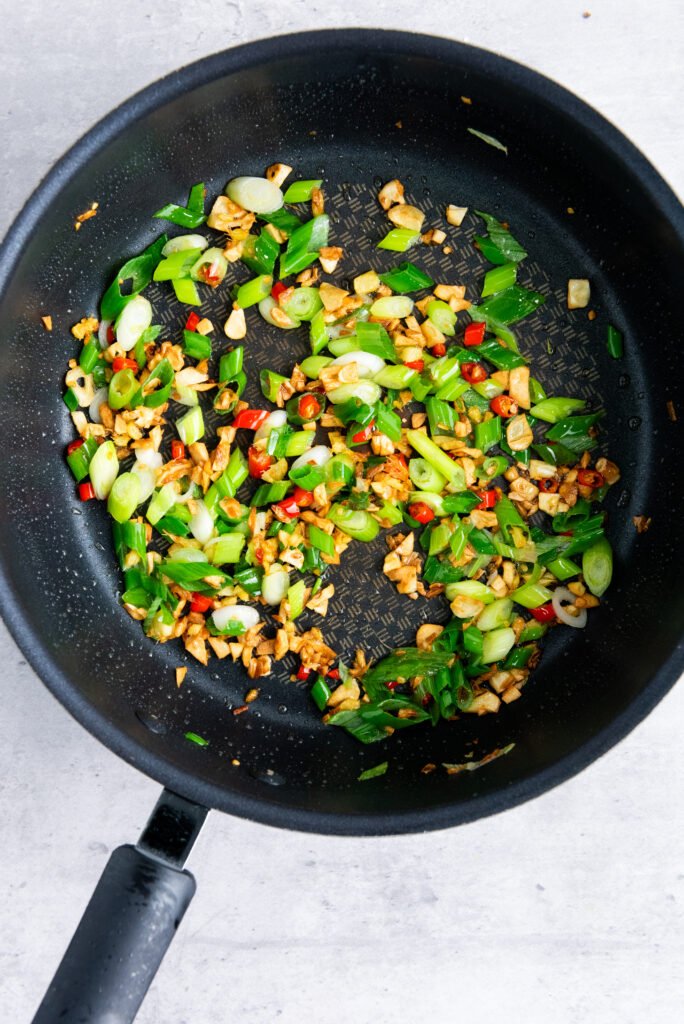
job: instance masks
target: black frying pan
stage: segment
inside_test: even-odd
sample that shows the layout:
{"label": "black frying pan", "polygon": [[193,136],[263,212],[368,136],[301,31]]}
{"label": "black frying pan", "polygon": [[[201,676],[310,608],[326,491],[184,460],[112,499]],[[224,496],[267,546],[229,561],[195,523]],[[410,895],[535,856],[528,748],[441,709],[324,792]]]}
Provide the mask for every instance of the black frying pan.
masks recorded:
{"label": "black frying pan", "polygon": [[[115,851],[36,1021],[131,1021],[195,888],[182,865],[208,807],[289,828],[341,834],[385,834],[443,828],[512,806],[573,775],[626,734],[658,701],[681,672],[684,610],[674,516],[682,506],[681,429],[666,413],[681,378],[681,283],[684,272],[684,211],[663,181],[627,140],[587,106],[543,77],[483,51],[429,37],[349,30],[284,37],[245,46],[197,63],[150,87],[105,119],[69,152],[35,193],[9,233],[0,257],[0,432],[8,442],[0,468],[2,514],[0,595],[4,617],[31,664],[66,708],[109,747],[167,787],[139,845]],[[202,179],[214,194],[236,173],[259,173],[277,158],[293,164],[301,177],[325,176],[335,240],[349,249],[349,276],[370,263],[373,236],[384,222],[374,197],[377,183],[399,175],[418,205],[436,217],[447,202],[488,210],[511,222],[531,254],[525,272],[550,298],[521,338],[544,382],[606,408],[604,445],[622,466],[623,479],[609,497],[610,533],[616,549],[615,585],[585,631],[555,630],[523,699],[494,716],[397,734],[380,754],[319,723],[306,692],[287,681],[290,665],[265,685],[250,713],[235,718],[229,710],[242,702],[247,682],[241,668],[213,661],[207,670],[193,662],[187,684],[177,693],[172,670],[185,655],[172,644],[153,647],[116,604],[119,587],[104,509],[79,505],[61,454],[73,431],[59,393],[65,362],[74,349],[67,326],[95,308],[106,279],[126,255],[139,251],[158,230],[149,213]],[[378,570],[385,542],[355,551],[336,576],[335,616],[325,623],[332,645],[348,655],[357,644],[376,655],[413,636],[417,623],[434,617],[433,607],[400,599]],[[292,364],[292,339],[253,320],[248,369]],[[432,252],[430,265],[447,279],[470,280],[481,263],[466,234],[453,232],[454,256]],[[451,762],[513,742],[514,751],[477,773],[421,775],[425,762]],[[591,278],[597,319],[593,322],[564,308],[565,281],[574,276]],[[607,321],[625,331],[627,355],[618,365],[607,356],[604,340]],[[357,784],[359,772],[389,754],[391,770],[371,784]],[[72,219],[93,199],[101,203],[99,215],[75,234]],[[508,157],[467,133],[470,126],[507,142]],[[638,537],[630,519],[636,514],[653,515],[650,531]],[[51,312],[57,329],[49,335],[39,326],[39,313]],[[202,750],[183,739],[189,729],[210,740]],[[218,295],[203,307],[218,318],[226,299]],[[168,323],[178,327],[180,310],[167,304]]]}

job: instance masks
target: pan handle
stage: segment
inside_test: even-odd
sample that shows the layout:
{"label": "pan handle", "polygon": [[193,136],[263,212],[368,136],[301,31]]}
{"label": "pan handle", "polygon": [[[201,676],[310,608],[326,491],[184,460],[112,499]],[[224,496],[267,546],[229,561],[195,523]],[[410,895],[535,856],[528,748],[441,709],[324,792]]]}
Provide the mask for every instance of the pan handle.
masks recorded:
{"label": "pan handle", "polygon": [[125,845],[116,849],[111,856],[48,990],[33,1020],[34,1024],[132,1024],[196,889],[195,877],[182,867],[208,813],[206,809],[164,789],[137,846]]}

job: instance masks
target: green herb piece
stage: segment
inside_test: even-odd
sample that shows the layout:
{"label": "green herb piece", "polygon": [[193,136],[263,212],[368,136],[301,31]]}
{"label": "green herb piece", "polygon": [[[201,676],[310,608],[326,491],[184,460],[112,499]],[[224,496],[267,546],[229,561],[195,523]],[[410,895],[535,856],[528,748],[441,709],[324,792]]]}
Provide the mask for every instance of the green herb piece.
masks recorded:
{"label": "green herb piece", "polygon": [[371,768],[362,771],[358,777],[358,781],[364,781],[384,775],[388,769],[388,761],[385,761]]}
{"label": "green herb piece", "polygon": [[470,127],[466,130],[471,134],[492,147],[503,152],[507,155],[509,149],[496,138],[492,136]]}
{"label": "green herb piece", "polygon": [[431,277],[413,263],[407,261],[389,271],[379,275],[381,281],[396,293],[405,294],[434,286],[434,282]]}

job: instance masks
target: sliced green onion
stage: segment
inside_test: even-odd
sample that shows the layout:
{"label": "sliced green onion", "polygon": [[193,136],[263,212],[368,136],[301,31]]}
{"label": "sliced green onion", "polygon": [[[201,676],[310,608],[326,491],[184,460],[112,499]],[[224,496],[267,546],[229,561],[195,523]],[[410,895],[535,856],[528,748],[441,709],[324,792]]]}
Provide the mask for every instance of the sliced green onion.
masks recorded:
{"label": "sliced green onion", "polygon": [[240,259],[254,275],[273,275],[277,259],[280,252],[280,246],[268,231],[262,230],[258,236],[250,235],[245,239]]}
{"label": "sliced green onion", "polygon": [[488,298],[477,306],[471,307],[469,311],[471,318],[476,321],[491,320],[504,325],[516,322],[530,314],[546,301],[544,296],[539,293],[515,284]]}
{"label": "sliced green onion", "polygon": [[283,308],[288,316],[299,321],[312,321],[318,312],[323,309],[323,304],[320,298],[319,289],[310,287],[301,287],[295,289],[290,299],[285,303]]}
{"label": "sliced green onion", "polygon": [[223,498],[234,497],[242,483],[248,478],[248,466],[246,458],[239,448],[234,448],[232,452],[227,466],[219,479],[212,484],[205,495],[204,501],[211,512]]}
{"label": "sliced green onion", "polygon": [[374,323],[357,322],[356,327],[356,338],[359,348],[363,351],[377,355],[389,362],[395,362],[397,357],[394,346],[385,328],[379,323]]}
{"label": "sliced green onion", "polygon": [[173,483],[168,483],[159,490],[154,493],[147,508],[146,517],[152,525],[156,525],[159,521],[172,507],[176,502],[178,494]]}
{"label": "sliced green onion", "polygon": [[424,433],[417,430],[406,430],[406,437],[411,446],[423,456],[431,466],[444,476],[449,483],[461,486],[462,469]]}
{"label": "sliced green onion", "polygon": [[526,583],[511,592],[510,596],[513,601],[526,608],[537,608],[547,603],[552,599],[553,595],[552,591],[538,583]]}
{"label": "sliced green onion", "polygon": [[420,237],[420,232],[404,228],[394,228],[388,232],[386,236],[377,244],[378,248],[399,252],[404,252],[417,243]]}
{"label": "sliced green onion", "polygon": [[596,445],[596,440],[589,432],[601,417],[603,413],[596,413],[585,415],[575,416],[560,420],[546,433],[547,440],[558,442],[577,455],[581,455],[585,451],[592,450]]}
{"label": "sliced green onion", "polygon": [[188,278],[186,279],[177,279],[172,282],[176,297],[180,302],[190,305],[201,305],[201,300],[195,282]]}
{"label": "sliced green onion", "polygon": [[493,136],[481,132],[468,126],[467,131],[471,134],[487,144],[487,145],[504,152],[507,156],[508,152],[508,148]]}
{"label": "sliced green onion", "polygon": [[481,296],[484,297],[497,293],[515,284],[517,276],[517,267],[516,263],[510,262],[499,266],[487,272],[485,276]]}
{"label": "sliced green onion", "polygon": [[305,581],[301,579],[289,587],[287,593],[287,602],[289,610],[288,619],[293,621],[301,614],[304,609],[304,604],[306,593],[306,588]]}
{"label": "sliced green onion", "polygon": [[377,765],[361,772],[358,777],[358,781],[365,781],[382,776],[388,771],[388,761],[385,761]]}
{"label": "sliced green onion", "polygon": [[315,680],[310,692],[312,698],[320,711],[324,712],[327,706],[327,702],[331,694],[330,688],[322,675],[318,675]]}
{"label": "sliced green onion", "polygon": [[257,304],[269,295],[273,284],[273,278],[269,275],[261,275],[241,285],[238,289],[236,298],[236,302],[239,307],[245,309]]}
{"label": "sliced green onion", "polygon": [[276,503],[284,499],[292,488],[292,483],[288,480],[283,480],[272,483],[263,484],[258,487],[251,500],[251,507],[260,507]]}
{"label": "sliced green onion", "polygon": [[203,416],[201,407],[198,406],[191,409],[176,421],[176,428],[179,436],[185,445],[190,445],[200,440],[204,435],[205,430]]}
{"label": "sliced green onion", "polygon": [[381,387],[393,390],[401,390],[408,386],[413,379],[418,375],[415,369],[402,365],[392,365],[383,367],[380,371],[373,375],[373,380]]}
{"label": "sliced green onion", "polygon": [[88,476],[90,463],[95,453],[98,449],[97,441],[92,437],[85,439],[83,444],[70,453],[66,458],[67,463],[76,481],[79,482]]}
{"label": "sliced green onion", "polygon": [[128,369],[124,369],[114,374],[109,383],[108,398],[108,403],[111,409],[116,410],[129,406],[131,401],[140,389],[140,385],[132,370]]}
{"label": "sliced green onion", "polygon": [[395,296],[384,296],[374,301],[370,308],[371,315],[380,319],[403,319],[411,314],[414,306],[413,300],[406,296],[393,295]]}
{"label": "sliced green onion", "polygon": [[334,456],[326,463],[326,483],[328,486],[332,483],[338,483],[344,486],[348,486],[354,477],[354,463],[350,456],[346,453],[342,453]]}
{"label": "sliced green onion", "polygon": [[430,431],[432,435],[441,435],[454,436],[455,428],[458,418],[453,405],[434,397],[430,397],[426,399],[425,405],[428,417]]}
{"label": "sliced green onion", "polygon": [[502,425],[501,420],[497,415],[491,419],[475,424],[474,429],[474,441],[475,447],[485,453],[500,441],[502,436]]}
{"label": "sliced green onion", "polygon": [[407,261],[387,272],[379,275],[380,280],[394,292],[404,294],[435,286],[431,277],[413,263]]}
{"label": "sliced green onion", "polygon": [[431,530],[429,537],[428,555],[433,556],[439,554],[448,547],[451,538],[452,530],[448,521],[442,521]]}
{"label": "sliced green onion", "polygon": [[508,625],[513,609],[513,601],[508,598],[503,598],[494,601],[486,607],[480,614],[477,619],[477,626],[480,631],[487,632]]}
{"label": "sliced green onion", "polygon": [[108,497],[119,470],[119,462],[115,445],[110,439],[100,445],[90,461],[89,468],[90,479],[97,499],[103,500]]}
{"label": "sliced green onion", "polygon": [[317,355],[327,344],[329,339],[324,310],[320,310],[312,319],[310,325],[310,341],[312,354]]}
{"label": "sliced green onion", "polygon": [[[300,364],[300,368],[308,378],[314,380],[318,379],[321,370],[333,361],[330,357],[312,355],[304,359]],[[271,401],[275,401],[274,397]]]}
{"label": "sliced green onion", "polygon": [[159,262],[154,271],[153,280],[157,282],[187,278],[193,265],[202,254],[202,249],[179,249]]}
{"label": "sliced green onion", "polygon": [[198,183],[192,187],[185,207],[170,202],[153,214],[154,218],[167,220],[179,226],[193,229],[199,227],[206,219],[204,212],[204,202],[206,191],[204,183]]}
{"label": "sliced green onion", "polygon": [[283,197],[285,203],[295,204],[307,202],[311,200],[313,191],[320,188],[323,182],[322,178],[312,180],[302,180],[291,183]]}
{"label": "sliced green onion", "polygon": [[166,257],[183,250],[192,249],[196,249],[202,251],[208,247],[208,241],[204,236],[197,234],[183,234],[172,238],[165,244],[161,252],[162,257]]}
{"label": "sliced green onion", "polygon": [[453,601],[456,596],[463,596],[475,599],[487,604],[492,603],[495,599],[494,594],[490,588],[481,582],[473,580],[465,580],[447,584],[446,589],[446,596],[449,601]]}
{"label": "sliced green onion", "polygon": [[537,379],[530,377],[529,382],[530,398],[533,405],[541,404],[548,397],[542,385]]}
{"label": "sliced green onion", "polygon": [[455,333],[456,314],[447,303],[442,300],[436,299],[428,303],[426,309],[427,317],[441,333],[447,336],[453,336]]}
{"label": "sliced green onion", "polygon": [[526,365],[525,359],[517,353],[510,349],[501,345],[496,339],[488,339],[479,345],[477,349],[478,356],[487,360],[497,367],[497,369],[509,370],[517,367]]}
{"label": "sliced green onion", "polygon": [[220,565],[238,562],[245,543],[245,536],[241,533],[227,533],[211,539],[204,546],[204,552],[208,560],[214,565]]}
{"label": "sliced green onion", "polygon": [[100,358],[100,354],[101,350],[99,344],[94,340],[90,340],[84,344],[79,357],[79,365],[85,374],[91,374]]}
{"label": "sliced green onion", "polygon": [[425,503],[434,511],[436,516],[444,516],[446,513],[445,501],[437,491],[419,490],[409,493],[406,504],[409,506],[415,502]]}
{"label": "sliced green onion", "polygon": [[335,405],[343,404],[351,399],[356,398],[365,405],[374,406],[381,396],[381,388],[375,382],[368,380],[359,380],[361,381],[343,384],[327,393],[327,398]]}
{"label": "sliced green onion", "polygon": [[237,379],[237,375],[243,370],[244,352],[244,346],[241,345],[236,347],[232,350],[222,355],[219,364],[219,383],[231,382]]}
{"label": "sliced green onion", "polygon": [[183,350],[186,355],[192,358],[199,360],[210,358],[212,349],[210,338],[194,331],[183,330]]}
{"label": "sliced green onion", "polygon": [[112,486],[108,496],[108,513],[119,523],[123,523],[130,519],[140,500],[141,492],[140,478],[132,472],[126,472],[117,477]]}
{"label": "sliced green onion", "polygon": [[552,424],[564,419],[574,412],[583,409],[586,403],[582,400],[570,398],[558,397],[547,398],[534,405],[530,410],[530,414],[536,418]]}
{"label": "sliced green onion", "polygon": [[481,658],[482,664],[490,664],[501,661],[507,656],[516,641],[515,633],[512,628],[508,627],[495,629],[484,634],[483,641],[483,649]]}
{"label": "sliced green onion", "polygon": [[611,582],[613,569],[613,555],[611,546],[607,539],[603,537],[584,551],[582,559],[582,571],[585,582],[589,589],[596,597],[600,597],[604,594]]}
{"label": "sliced green onion", "polygon": [[284,454],[286,458],[293,458],[303,455],[312,446],[315,439],[315,431],[299,431],[289,435],[286,442]]}
{"label": "sliced green onion", "polygon": [[548,625],[544,623],[540,623],[530,619],[525,625],[518,639],[518,643],[522,644],[540,639],[545,635],[548,630]]}
{"label": "sliced green onion", "polygon": [[[475,211],[476,215],[482,218],[486,223],[488,234],[488,238],[474,237],[486,258],[495,263],[503,265],[508,261],[515,263],[519,262],[526,257],[527,253],[521,245],[503,225],[491,215],[481,211]],[[488,243],[488,248],[482,243]]]}
{"label": "sliced green onion", "polygon": [[335,552],[335,546],[332,536],[313,524],[308,525],[308,539],[311,545],[325,554],[329,556],[334,556]]}
{"label": "sliced green onion", "polygon": [[[103,296],[100,307],[100,314],[101,320],[114,321],[118,316],[124,307],[150,283],[156,266],[159,261],[161,253],[168,240],[168,236],[164,234],[137,256],[129,260],[119,269],[110,285]],[[122,286],[126,287],[126,295],[122,291]]]}
{"label": "sliced green onion", "polygon": [[235,203],[247,210],[260,215],[265,214],[270,214],[282,207],[283,203],[283,195],[281,189],[267,178],[251,176],[239,176],[228,182],[224,190],[225,194]]}
{"label": "sliced green onion", "polygon": [[563,582],[566,580],[578,575],[581,571],[580,566],[567,557],[561,556],[548,563],[546,567],[556,578]]}
{"label": "sliced green onion", "polygon": [[608,352],[613,359],[621,359],[624,353],[624,341],[622,333],[612,325],[608,325],[606,343]]}
{"label": "sliced green onion", "polygon": [[397,442],[401,440],[402,432],[402,422],[399,415],[380,402],[378,402],[375,408],[375,413],[376,427],[379,432],[389,437],[392,441]]}
{"label": "sliced green onion", "polygon": [[221,249],[213,247],[204,251],[190,269],[190,275],[193,280],[201,282],[215,288],[224,280],[228,267],[228,262]]}
{"label": "sliced green onion", "polygon": [[369,542],[375,539],[379,532],[379,524],[369,513],[362,510],[354,510],[338,504],[334,504],[326,515],[342,532],[360,541]]}

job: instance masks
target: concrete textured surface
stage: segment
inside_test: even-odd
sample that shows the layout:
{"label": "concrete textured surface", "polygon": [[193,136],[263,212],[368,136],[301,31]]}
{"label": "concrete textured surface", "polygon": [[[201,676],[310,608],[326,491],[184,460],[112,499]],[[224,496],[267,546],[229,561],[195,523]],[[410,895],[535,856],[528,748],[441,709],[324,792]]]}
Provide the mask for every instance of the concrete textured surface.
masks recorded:
{"label": "concrete textured surface", "polygon": [[[451,832],[393,839],[347,840],[289,834],[212,814],[190,861],[198,880],[198,893],[138,1018],[141,1024],[295,1024],[392,1023],[503,1018],[517,1024],[672,1024],[684,1003],[684,689],[679,685],[629,738],[582,775],[525,807]],[[4,629],[0,629],[0,660],[5,667],[0,717],[0,818],[3,822],[2,925],[0,932],[0,1017],[9,1024],[28,1022],[112,847],[135,838],[155,800],[158,787],[116,759],[76,725],[45,691]],[[0,1],[0,134],[2,139],[0,231],[59,154],[108,109],[165,72],[218,49],[269,34],[341,24],[342,13],[319,0],[190,0],[46,3],[42,0]],[[647,4],[638,0],[526,0],[464,0],[460,3],[350,0],[344,6],[346,24],[405,28],[446,35],[502,52],[550,75],[595,105],[641,147],[680,194],[684,196],[684,8],[675,0]]]}

